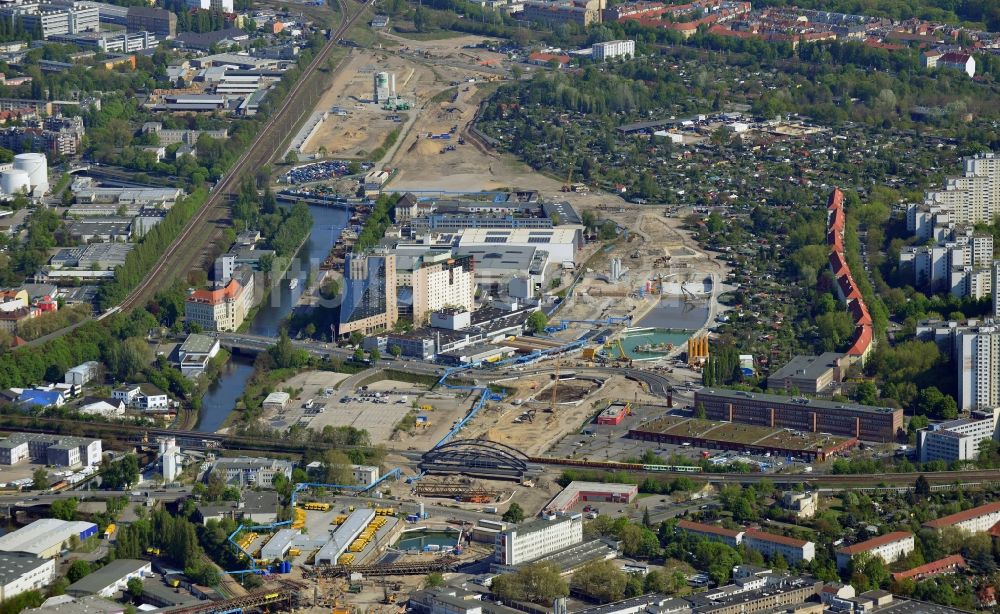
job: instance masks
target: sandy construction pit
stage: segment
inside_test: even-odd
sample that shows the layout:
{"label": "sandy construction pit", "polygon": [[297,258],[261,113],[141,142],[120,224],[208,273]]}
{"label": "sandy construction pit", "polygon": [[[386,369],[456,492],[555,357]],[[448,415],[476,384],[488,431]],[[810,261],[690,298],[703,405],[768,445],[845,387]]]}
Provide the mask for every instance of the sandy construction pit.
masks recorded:
{"label": "sandy construction pit", "polygon": [[385,52],[354,50],[348,60],[316,107],[315,113],[329,112],[328,117],[302,147],[303,154],[314,154],[324,150],[329,158],[360,158],[382,146],[392,129],[403,126],[408,112],[384,110],[381,105],[372,103],[374,74],[384,71],[395,74],[397,95],[412,100],[427,96],[427,89],[435,78],[431,71]]}
{"label": "sandy construction pit", "polygon": [[[605,407],[609,400],[622,400],[655,402],[657,398],[647,394],[640,384],[617,375],[610,376],[601,387],[595,386],[581,396],[579,387],[584,380],[565,380],[560,382],[560,390],[565,386],[568,393],[574,397],[572,402],[557,401],[555,412],[548,412],[552,392],[543,388],[552,381],[548,375],[540,375],[498,382],[513,389],[510,401],[522,400],[517,406],[513,402],[490,403],[479,413],[463,431],[463,437],[488,439],[512,446],[531,456],[543,456],[548,449],[568,434],[577,432],[583,424]],[[527,420],[519,417],[534,410],[532,420]],[[534,394],[537,402],[527,401]],[[566,371],[571,369],[571,365],[565,365]]]}

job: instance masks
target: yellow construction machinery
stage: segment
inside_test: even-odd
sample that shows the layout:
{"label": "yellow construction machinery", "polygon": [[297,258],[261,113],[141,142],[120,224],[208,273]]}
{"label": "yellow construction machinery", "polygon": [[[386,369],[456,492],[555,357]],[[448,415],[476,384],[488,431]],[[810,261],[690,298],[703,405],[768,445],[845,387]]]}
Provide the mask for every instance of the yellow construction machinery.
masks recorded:
{"label": "yellow construction machinery", "polygon": [[619,362],[626,362],[630,364],[632,363],[632,360],[625,350],[623,346],[621,338],[617,339],[617,346],[619,350],[619,356],[618,358]]}

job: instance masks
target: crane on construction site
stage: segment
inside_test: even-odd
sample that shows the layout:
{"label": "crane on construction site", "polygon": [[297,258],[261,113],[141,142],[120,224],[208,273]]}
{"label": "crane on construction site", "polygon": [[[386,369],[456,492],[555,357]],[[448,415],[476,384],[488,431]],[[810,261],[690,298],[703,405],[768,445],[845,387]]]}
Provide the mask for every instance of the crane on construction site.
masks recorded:
{"label": "crane on construction site", "polygon": [[554,413],[556,408],[557,396],[557,392],[559,381],[559,363],[556,361],[555,366],[554,380],[553,380],[550,404],[549,408],[545,411],[548,413]]}
{"label": "crane on construction site", "polygon": [[566,179],[565,183],[561,188],[562,192],[573,192],[572,176],[575,163],[575,157],[570,159],[568,166]]}

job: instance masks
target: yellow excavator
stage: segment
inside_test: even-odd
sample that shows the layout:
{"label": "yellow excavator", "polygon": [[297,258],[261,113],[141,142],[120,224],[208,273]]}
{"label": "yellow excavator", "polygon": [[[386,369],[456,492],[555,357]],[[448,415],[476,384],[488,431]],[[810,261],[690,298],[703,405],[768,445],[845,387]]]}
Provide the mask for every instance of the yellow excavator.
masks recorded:
{"label": "yellow excavator", "polygon": [[619,362],[631,364],[632,360],[625,350],[623,346],[621,338],[617,339],[617,344],[620,354],[618,358]]}

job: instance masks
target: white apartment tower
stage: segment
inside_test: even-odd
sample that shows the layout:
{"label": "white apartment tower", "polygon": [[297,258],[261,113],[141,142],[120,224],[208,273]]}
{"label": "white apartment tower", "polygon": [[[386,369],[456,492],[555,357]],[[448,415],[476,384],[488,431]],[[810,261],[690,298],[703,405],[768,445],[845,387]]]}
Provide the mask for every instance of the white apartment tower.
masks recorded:
{"label": "white apartment tower", "polygon": [[1000,157],[993,153],[987,153],[965,158],[963,176],[947,178],[943,190],[928,191],[925,195],[925,204],[932,206],[939,205],[951,212],[951,221],[962,224],[991,223],[995,216],[1000,214]]}
{"label": "white apartment tower", "polygon": [[424,322],[432,312],[449,307],[471,312],[475,307],[474,301],[476,284],[472,256],[453,257],[447,253],[439,256],[425,255],[420,266],[416,267],[412,274],[411,282],[413,302],[413,322],[418,325]]}
{"label": "white apartment tower", "polygon": [[[992,262],[991,273],[991,287],[996,290],[1000,290],[1000,260],[996,260]],[[997,299],[1000,292],[994,291],[993,293],[992,308],[993,317],[996,319],[1000,319],[1000,300]]]}
{"label": "white apartment tower", "polygon": [[958,365],[958,405],[962,410],[983,409],[1000,406],[1000,329],[995,326],[983,326],[958,332],[955,338],[955,355]]}

